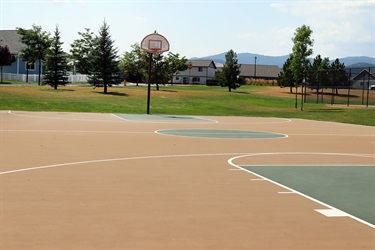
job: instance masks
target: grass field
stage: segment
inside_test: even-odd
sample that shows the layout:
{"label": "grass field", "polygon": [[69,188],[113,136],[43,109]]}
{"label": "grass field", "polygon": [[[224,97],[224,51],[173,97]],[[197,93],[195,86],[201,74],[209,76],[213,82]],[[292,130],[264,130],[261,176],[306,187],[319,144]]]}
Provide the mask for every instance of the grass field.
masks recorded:
{"label": "grass field", "polygon": [[[295,95],[288,93],[289,89],[282,89],[278,87],[248,86],[243,86],[229,93],[227,88],[202,86],[161,86],[158,92],[153,85],[151,95],[151,114],[199,115],[216,116],[243,116],[266,117],[298,118],[375,126],[375,109],[370,107],[322,104],[317,104],[312,101],[304,104],[304,111],[300,110],[301,100],[299,95],[297,110],[295,106]],[[16,86],[14,84],[0,86],[0,110],[9,110],[48,111],[75,112],[85,112],[141,114],[145,114],[147,105],[147,87],[143,86],[111,87],[108,94],[103,94],[103,89],[90,86],[67,86],[54,90],[48,86],[40,86],[30,85]]]}

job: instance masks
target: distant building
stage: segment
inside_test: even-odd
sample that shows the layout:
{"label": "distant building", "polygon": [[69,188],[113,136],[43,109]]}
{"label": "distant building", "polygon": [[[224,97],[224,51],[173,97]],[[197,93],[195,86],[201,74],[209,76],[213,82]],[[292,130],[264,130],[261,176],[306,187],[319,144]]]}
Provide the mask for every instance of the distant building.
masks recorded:
{"label": "distant building", "polygon": [[371,85],[372,86],[375,85],[375,68],[368,68],[370,69],[365,69],[363,70],[357,75],[352,79],[352,88],[355,89],[369,89]]}
{"label": "distant building", "polygon": [[[27,65],[19,56],[21,52],[21,49],[25,46],[21,41],[21,37],[17,32],[16,30],[0,30],[0,45],[3,46],[7,45],[9,49],[10,53],[16,56],[16,61],[9,66],[4,66],[3,69],[3,73],[20,74],[26,74],[27,70]],[[28,66],[29,68],[29,72],[27,72],[31,75],[36,74],[34,75],[38,74],[38,70],[39,66],[38,61],[33,64]]]}
{"label": "distant building", "polygon": [[191,65],[189,66],[191,67],[186,70],[173,75],[173,83],[190,84],[206,84],[208,80],[213,80],[215,76],[215,73],[217,69],[215,62],[211,60],[190,60]]}
{"label": "distant building", "polygon": [[240,69],[240,77],[245,78],[255,79],[272,80],[277,80],[279,73],[283,70],[277,66],[273,65],[262,65],[246,64],[241,64]]}

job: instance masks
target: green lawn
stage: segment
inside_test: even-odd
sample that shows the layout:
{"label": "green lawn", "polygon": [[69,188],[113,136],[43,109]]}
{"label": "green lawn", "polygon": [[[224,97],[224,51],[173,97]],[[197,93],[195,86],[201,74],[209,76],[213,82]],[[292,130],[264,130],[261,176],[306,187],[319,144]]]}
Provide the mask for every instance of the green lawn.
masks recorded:
{"label": "green lawn", "polygon": [[[295,95],[285,93],[289,90],[285,89],[283,94],[279,95],[280,87],[243,86],[229,93],[227,88],[202,86],[161,86],[159,92],[152,86],[150,114],[200,115],[215,116],[243,116],[266,117],[299,118],[375,126],[375,109],[363,107],[350,107],[325,104],[317,104],[313,102],[305,103],[303,112],[300,108],[301,101],[298,97],[298,109],[295,108]],[[16,86],[11,84],[0,86],[0,110],[9,110],[48,111],[75,112],[100,112],[134,114],[145,114],[147,109],[147,86],[109,87],[109,94],[103,94],[103,89],[90,86],[67,86],[54,90],[48,86],[40,86],[30,85]]]}

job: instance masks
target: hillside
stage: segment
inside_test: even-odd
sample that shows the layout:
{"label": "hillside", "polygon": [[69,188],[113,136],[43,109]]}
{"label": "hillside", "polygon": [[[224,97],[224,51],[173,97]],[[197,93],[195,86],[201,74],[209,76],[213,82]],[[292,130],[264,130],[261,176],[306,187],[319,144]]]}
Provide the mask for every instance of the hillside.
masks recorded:
{"label": "hillside", "polygon": [[[239,64],[255,64],[255,57],[257,57],[256,63],[259,65],[276,65],[281,68],[289,56],[290,55],[278,56],[268,56],[259,54],[249,53],[238,53],[237,56]],[[349,57],[339,58],[340,62],[343,63],[348,67],[355,67],[359,65],[363,66],[362,65],[366,65],[366,67],[375,67],[375,58],[364,56],[358,57]],[[199,57],[194,57],[190,60],[212,60],[218,63],[225,64],[225,56],[226,52],[222,53],[198,58]],[[333,62],[335,59],[330,58]]]}

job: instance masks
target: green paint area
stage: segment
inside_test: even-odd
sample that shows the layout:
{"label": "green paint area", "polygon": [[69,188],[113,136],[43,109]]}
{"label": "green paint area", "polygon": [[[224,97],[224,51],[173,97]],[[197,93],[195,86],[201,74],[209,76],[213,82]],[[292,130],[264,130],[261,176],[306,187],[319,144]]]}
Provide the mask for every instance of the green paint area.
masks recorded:
{"label": "green paint area", "polygon": [[231,139],[259,139],[280,138],[284,138],[287,136],[283,134],[270,133],[266,132],[260,132],[240,130],[224,130],[202,129],[176,129],[172,130],[160,130],[156,133],[162,134],[178,136],[194,137],[201,138],[208,138]]}
{"label": "green paint area", "polygon": [[240,166],[243,168],[267,178],[323,202],[337,208],[372,224],[375,224],[375,166],[292,166]]}

